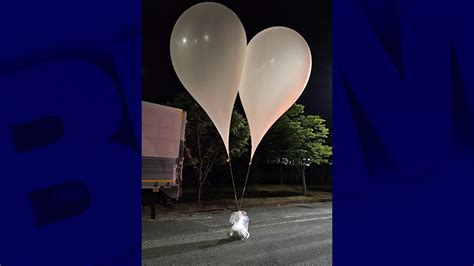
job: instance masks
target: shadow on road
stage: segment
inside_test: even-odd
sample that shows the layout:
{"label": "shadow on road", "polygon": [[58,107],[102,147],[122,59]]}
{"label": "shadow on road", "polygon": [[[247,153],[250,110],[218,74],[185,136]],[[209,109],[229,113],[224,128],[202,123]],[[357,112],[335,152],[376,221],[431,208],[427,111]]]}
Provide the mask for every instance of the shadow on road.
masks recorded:
{"label": "shadow on road", "polygon": [[142,259],[150,259],[165,256],[195,251],[209,248],[225,244],[235,241],[231,239],[225,238],[225,239],[205,241],[190,243],[181,244],[165,246],[162,246],[154,248],[142,249]]}

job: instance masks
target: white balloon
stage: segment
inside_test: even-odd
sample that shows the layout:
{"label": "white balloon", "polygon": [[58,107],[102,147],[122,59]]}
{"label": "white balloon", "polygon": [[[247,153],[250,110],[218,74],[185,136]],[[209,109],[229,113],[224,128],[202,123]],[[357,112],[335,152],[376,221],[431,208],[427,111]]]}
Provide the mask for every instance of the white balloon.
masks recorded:
{"label": "white balloon", "polygon": [[241,22],[235,13],[223,5],[211,2],[205,2],[193,6],[185,11],[178,19],[173,29],[170,42],[170,48],[172,64],[179,79],[183,85],[192,96],[201,106],[212,120],[224,142],[228,154],[229,156],[229,131],[234,103],[237,96],[244,65],[247,42],[245,31]]}
{"label": "white balloon", "polygon": [[312,63],[310,48],[302,36],[295,31],[285,27],[271,27],[260,32],[253,38],[248,45],[242,80],[239,93],[249,125],[251,136],[251,160],[258,145],[268,130],[296,101],[302,93],[309,79]]}

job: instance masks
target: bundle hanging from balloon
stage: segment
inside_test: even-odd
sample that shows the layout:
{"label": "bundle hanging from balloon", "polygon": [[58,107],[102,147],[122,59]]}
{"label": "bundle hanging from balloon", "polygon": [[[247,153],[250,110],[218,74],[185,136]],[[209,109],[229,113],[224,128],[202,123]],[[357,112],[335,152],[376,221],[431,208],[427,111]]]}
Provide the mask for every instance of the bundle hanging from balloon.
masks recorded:
{"label": "bundle hanging from balloon", "polygon": [[[172,31],[170,43],[171,61],[177,75],[182,84],[208,115],[222,138],[227,153],[237,210],[241,209],[252,159],[260,142],[271,127],[299,98],[306,86],[310,76],[312,64],[310,48],[304,38],[298,32],[286,27],[271,27],[260,32],[252,38],[248,45],[245,31],[243,25],[236,14],[224,5],[212,2],[203,2],[195,5],[186,10],[178,19]],[[239,95],[249,124],[251,143],[251,151],[248,169],[239,206],[230,160],[229,136],[233,107],[238,94]]]}
{"label": "bundle hanging from balloon", "polygon": [[236,211],[232,213],[230,217],[229,222],[232,226],[228,233],[228,237],[232,239],[238,239],[242,240],[246,239],[250,237],[250,233],[248,232],[248,228],[250,219],[245,211]]}

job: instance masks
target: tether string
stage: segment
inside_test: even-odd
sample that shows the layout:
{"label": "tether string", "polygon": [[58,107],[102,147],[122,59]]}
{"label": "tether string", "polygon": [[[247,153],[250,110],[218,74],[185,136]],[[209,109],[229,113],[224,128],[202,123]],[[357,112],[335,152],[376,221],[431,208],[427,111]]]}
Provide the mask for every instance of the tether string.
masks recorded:
{"label": "tether string", "polygon": [[249,162],[248,168],[245,181],[244,185],[241,199],[240,204],[240,206],[238,207],[239,211],[242,205],[243,200],[245,191],[248,178],[251,164],[251,162]]}
{"label": "tether string", "polygon": [[238,201],[237,196],[235,184],[233,174],[232,168],[230,160],[230,156],[227,161],[229,165],[230,174],[231,176],[232,182],[234,193],[235,201],[237,210],[238,209],[239,209]]}

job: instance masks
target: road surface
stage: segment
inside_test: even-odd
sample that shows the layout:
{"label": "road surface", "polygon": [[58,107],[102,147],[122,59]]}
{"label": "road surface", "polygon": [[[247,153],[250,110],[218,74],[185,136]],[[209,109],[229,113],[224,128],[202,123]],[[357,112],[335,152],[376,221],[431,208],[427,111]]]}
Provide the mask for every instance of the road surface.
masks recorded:
{"label": "road surface", "polygon": [[332,265],[332,203],[327,202],[294,206],[263,208],[255,208],[247,210],[250,220],[249,232],[251,237],[244,241],[237,240],[233,241],[227,239],[226,234],[230,227],[228,220],[231,212],[189,214],[181,215],[176,214],[159,217],[156,221],[144,216],[142,224],[142,265]]}

